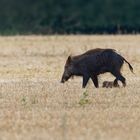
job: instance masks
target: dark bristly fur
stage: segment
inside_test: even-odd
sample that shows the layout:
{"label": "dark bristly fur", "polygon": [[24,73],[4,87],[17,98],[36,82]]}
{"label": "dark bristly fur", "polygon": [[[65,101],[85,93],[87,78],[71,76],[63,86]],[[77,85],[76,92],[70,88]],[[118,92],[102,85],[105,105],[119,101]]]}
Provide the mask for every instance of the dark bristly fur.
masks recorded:
{"label": "dark bristly fur", "polygon": [[98,75],[108,72],[109,72],[115,76],[116,78],[114,81],[114,86],[117,86],[118,84],[118,80],[120,80],[123,84],[123,86],[126,86],[125,78],[122,75],[120,71],[125,60],[126,64],[127,62],[132,73],[133,71],[133,69],[129,62],[123,57],[114,50],[112,49],[104,49],[96,48],[98,49],[93,49],[86,52],[80,55],[76,56],[69,56],[66,62],[64,72],[61,81],[63,83],[73,76],[82,76],[83,78],[83,83],[82,87],[85,88],[89,79],[91,78],[96,88],[98,88]]}

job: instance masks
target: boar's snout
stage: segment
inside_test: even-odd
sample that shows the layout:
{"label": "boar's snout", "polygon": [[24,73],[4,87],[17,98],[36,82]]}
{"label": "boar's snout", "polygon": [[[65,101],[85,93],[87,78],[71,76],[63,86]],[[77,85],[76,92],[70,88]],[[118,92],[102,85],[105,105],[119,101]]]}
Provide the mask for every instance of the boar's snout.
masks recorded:
{"label": "boar's snout", "polygon": [[66,73],[64,73],[61,80],[61,83],[65,83],[70,77],[71,76]]}
{"label": "boar's snout", "polygon": [[66,82],[65,81],[62,77],[61,82],[62,83]]}

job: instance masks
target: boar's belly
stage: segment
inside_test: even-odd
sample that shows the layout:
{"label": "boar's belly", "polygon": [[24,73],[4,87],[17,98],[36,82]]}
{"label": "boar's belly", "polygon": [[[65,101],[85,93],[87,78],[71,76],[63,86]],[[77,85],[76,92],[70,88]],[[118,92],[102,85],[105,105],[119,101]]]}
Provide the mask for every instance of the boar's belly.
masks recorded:
{"label": "boar's belly", "polygon": [[108,72],[110,72],[110,69],[107,67],[97,67],[97,70],[96,68],[95,72],[97,75],[102,74]]}

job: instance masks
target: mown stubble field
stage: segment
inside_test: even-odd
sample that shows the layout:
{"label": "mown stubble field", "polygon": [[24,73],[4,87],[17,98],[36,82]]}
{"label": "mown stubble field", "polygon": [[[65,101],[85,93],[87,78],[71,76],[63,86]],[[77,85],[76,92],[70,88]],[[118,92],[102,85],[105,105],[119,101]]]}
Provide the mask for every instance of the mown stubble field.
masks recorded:
{"label": "mown stubble field", "polygon": [[[0,140],[80,140],[138,140],[140,137],[140,35],[134,36],[129,35],[127,36],[26,36],[4,37],[0,37]],[[131,63],[134,69],[135,75],[130,72],[127,64],[125,64],[122,70],[123,75],[126,77],[127,83],[126,88],[116,88],[106,89],[101,87],[103,80],[113,80],[114,78],[112,75],[108,74],[101,75],[99,79],[100,86],[99,90],[95,88],[90,80],[86,89],[81,89],[82,79],[76,77],[65,84],[61,84],[60,81],[66,59],[70,54],[75,55],[80,54],[92,48],[113,48],[117,50]]]}

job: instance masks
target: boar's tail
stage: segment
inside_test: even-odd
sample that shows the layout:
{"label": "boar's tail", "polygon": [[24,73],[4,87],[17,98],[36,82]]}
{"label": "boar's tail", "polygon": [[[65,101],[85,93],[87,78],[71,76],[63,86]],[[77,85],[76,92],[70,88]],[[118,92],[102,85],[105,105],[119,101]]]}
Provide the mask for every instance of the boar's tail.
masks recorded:
{"label": "boar's tail", "polygon": [[123,59],[128,65],[131,72],[134,73],[133,70],[133,68],[129,62],[123,57]]}

